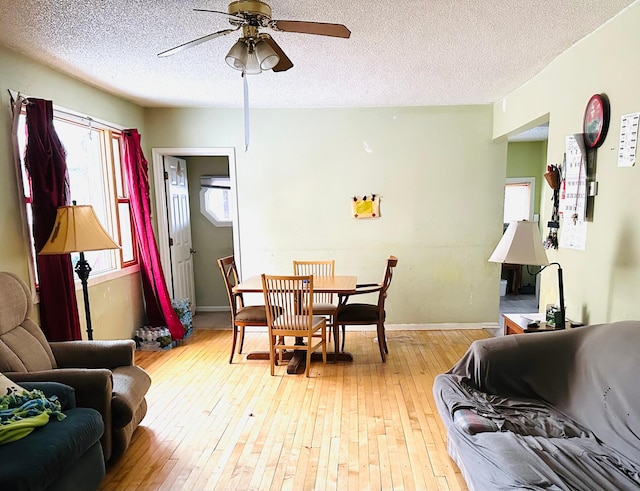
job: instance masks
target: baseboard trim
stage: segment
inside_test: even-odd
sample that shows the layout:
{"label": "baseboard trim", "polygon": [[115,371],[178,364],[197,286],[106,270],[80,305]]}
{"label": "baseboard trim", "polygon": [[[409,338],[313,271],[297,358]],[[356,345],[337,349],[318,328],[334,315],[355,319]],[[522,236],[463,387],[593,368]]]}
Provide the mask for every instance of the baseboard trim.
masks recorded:
{"label": "baseboard trim", "polygon": [[[495,329],[499,328],[499,324],[496,322],[493,323],[489,322],[484,322],[480,323],[440,323],[418,324],[391,324],[385,325],[385,330],[390,331],[423,330],[449,330],[472,329]],[[376,330],[375,326],[371,326],[371,330]],[[355,328],[360,326],[351,326]],[[349,326],[347,326],[347,330],[349,330]],[[363,326],[368,328],[370,326]]]}
{"label": "baseboard trim", "polygon": [[[415,331],[438,330],[452,330],[491,329],[501,329],[498,323],[491,323],[485,322],[483,323],[444,323],[422,324],[389,324],[385,326],[386,331]],[[369,326],[346,326],[346,332],[376,332],[376,325]],[[267,327],[246,326],[246,332],[267,332]],[[230,328],[223,328],[215,327],[210,329],[230,330]]]}
{"label": "baseboard trim", "polygon": [[196,309],[196,314],[199,312],[230,312],[230,307],[228,306],[197,306]]}

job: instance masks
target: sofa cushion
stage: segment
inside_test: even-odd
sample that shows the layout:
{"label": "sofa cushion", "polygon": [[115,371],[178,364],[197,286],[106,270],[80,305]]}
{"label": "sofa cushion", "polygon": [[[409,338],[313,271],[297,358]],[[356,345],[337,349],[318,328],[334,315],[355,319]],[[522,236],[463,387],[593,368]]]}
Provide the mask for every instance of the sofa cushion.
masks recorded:
{"label": "sofa cushion", "polygon": [[21,382],[21,386],[26,390],[30,391],[36,389],[42,391],[46,398],[50,398],[55,396],[60,403],[63,412],[69,409],[76,407],[75,390],[73,387],[57,382]]}
{"label": "sofa cushion", "polygon": [[105,464],[101,444],[96,442],[91,448],[80,457],[70,469],[44,491],[96,491],[100,486],[101,482],[105,475]]}
{"label": "sofa cushion", "polygon": [[101,416],[97,411],[87,408],[74,408],[66,411],[66,418],[60,422],[53,418],[44,426],[35,429],[28,437],[0,446],[0,488],[15,491],[45,489],[55,482],[69,470],[81,456],[99,440],[104,428]]}
{"label": "sofa cushion", "polygon": [[25,283],[13,274],[5,273],[0,276],[0,297],[2,301],[0,305],[0,372],[28,372],[45,370],[55,368],[56,364],[51,350],[43,333],[39,328],[28,316],[32,306],[31,293]]}
{"label": "sofa cushion", "polygon": [[27,317],[32,305],[30,293],[23,286],[23,282],[11,274],[0,275],[0,290],[2,293],[2,301],[0,304],[0,335],[3,335],[22,323]]}
{"label": "sofa cushion", "polygon": [[35,335],[22,325],[20,325],[0,336],[0,372],[33,372],[47,370],[55,368],[55,362],[50,348],[43,335],[41,336]]}

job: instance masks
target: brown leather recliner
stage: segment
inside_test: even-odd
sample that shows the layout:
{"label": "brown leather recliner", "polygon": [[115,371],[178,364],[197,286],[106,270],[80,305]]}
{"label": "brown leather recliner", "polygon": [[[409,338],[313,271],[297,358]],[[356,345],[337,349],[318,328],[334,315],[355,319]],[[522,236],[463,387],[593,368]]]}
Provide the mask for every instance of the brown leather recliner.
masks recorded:
{"label": "brown leather recliner", "polygon": [[0,272],[0,372],[18,383],[25,381],[53,381],[67,384],[75,389],[77,406],[94,408],[102,414],[105,430],[101,440],[105,461],[121,456],[129,445],[132,434],[148,411],[145,396],[152,381],[143,369],[134,365],[135,344],[133,340],[48,342],[38,325],[29,318],[32,303],[30,290],[23,281],[11,273]]}

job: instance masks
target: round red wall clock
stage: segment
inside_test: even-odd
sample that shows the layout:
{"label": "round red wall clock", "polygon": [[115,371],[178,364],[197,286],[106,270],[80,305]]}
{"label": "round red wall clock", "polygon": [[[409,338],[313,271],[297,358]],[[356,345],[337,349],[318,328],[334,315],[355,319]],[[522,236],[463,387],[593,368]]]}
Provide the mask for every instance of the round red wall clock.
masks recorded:
{"label": "round red wall clock", "polygon": [[610,107],[608,97],[604,94],[595,94],[590,98],[585,110],[583,121],[583,132],[585,145],[589,148],[594,149],[599,147],[604,141],[606,137],[609,125],[610,115]]}

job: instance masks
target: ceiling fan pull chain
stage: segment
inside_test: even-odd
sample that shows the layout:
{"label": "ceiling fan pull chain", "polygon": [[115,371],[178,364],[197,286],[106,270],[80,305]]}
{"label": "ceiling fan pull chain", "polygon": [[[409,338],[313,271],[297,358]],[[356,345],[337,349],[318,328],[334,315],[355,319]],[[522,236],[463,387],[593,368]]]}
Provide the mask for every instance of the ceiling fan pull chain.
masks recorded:
{"label": "ceiling fan pull chain", "polygon": [[242,72],[244,95],[244,132],[245,148],[245,152],[249,151],[248,150],[250,139],[249,113],[249,100],[248,87],[247,76],[245,72]]}

